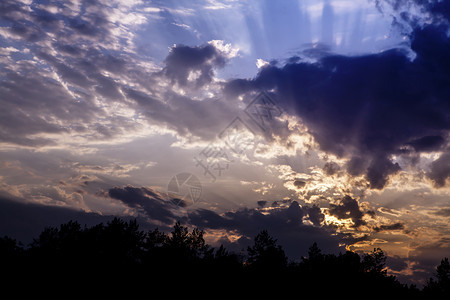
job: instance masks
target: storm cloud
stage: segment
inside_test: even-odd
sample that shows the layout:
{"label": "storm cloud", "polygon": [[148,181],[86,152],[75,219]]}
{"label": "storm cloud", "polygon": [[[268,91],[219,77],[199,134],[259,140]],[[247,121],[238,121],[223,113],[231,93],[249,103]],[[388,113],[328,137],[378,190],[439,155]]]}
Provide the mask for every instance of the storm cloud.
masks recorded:
{"label": "storm cloud", "polygon": [[450,70],[450,42],[447,36],[447,27],[432,25],[416,28],[411,34],[411,48],[415,57],[402,48],[388,50],[375,54],[355,56],[346,56],[327,53],[318,53],[320,58],[312,62],[294,56],[284,64],[272,64],[264,67],[254,79],[237,79],[229,81],[225,86],[224,92],[236,96],[254,90],[274,90],[273,95],[286,111],[297,114],[307,125],[322,150],[351,160],[347,170],[352,174],[364,173],[373,189],[381,189],[387,184],[390,175],[397,173],[401,169],[391,158],[395,155],[441,151],[447,146],[450,127]]}

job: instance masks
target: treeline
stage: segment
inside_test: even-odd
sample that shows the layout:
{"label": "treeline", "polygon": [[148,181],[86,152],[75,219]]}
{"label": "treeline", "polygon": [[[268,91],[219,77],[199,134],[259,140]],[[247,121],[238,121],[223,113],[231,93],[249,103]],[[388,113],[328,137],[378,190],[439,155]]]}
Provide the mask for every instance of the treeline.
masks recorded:
{"label": "treeline", "polygon": [[185,293],[198,292],[205,288],[215,288],[225,293],[234,293],[244,290],[263,295],[267,292],[276,292],[280,295],[292,292],[330,294],[338,296],[377,295],[396,295],[417,298],[421,297],[434,299],[447,298],[450,294],[450,266],[447,258],[443,259],[436,271],[436,277],[429,280],[423,289],[402,284],[393,276],[387,274],[385,265],[386,257],[381,249],[362,255],[349,251],[343,254],[323,254],[315,242],[309,249],[308,256],[297,262],[290,262],[282,247],[264,230],[257,235],[245,253],[238,254],[229,251],[223,247],[215,248],[206,244],[203,231],[196,229],[190,231],[179,223],[175,224],[171,233],[167,234],[157,229],[146,232],[140,230],[136,221],[126,221],[116,218],[110,222],[90,227],[82,227],[79,223],[71,221],[56,228],[47,228],[29,245],[25,247],[12,238],[6,237],[0,238],[0,263],[1,271],[9,283],[31,284],[49,289],[68,288],[97,288],[110,289],[124,288],[132,290],[158,288],[170,286],[176,291],[181,289]]}

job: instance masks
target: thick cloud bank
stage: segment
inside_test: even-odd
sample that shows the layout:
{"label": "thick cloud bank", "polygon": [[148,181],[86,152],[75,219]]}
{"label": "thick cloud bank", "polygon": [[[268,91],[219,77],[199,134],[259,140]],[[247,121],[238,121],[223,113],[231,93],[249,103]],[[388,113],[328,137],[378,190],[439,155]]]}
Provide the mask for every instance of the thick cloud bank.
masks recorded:
{"label": "thick cloud bank", "polygon": [[[343,56],[319,52],[320,58],[312,63],[299,57],[293,57],[284,65],[272,64],[264,67],[254,79],[236,79],[227,83],[225,90],[229,95],[237,95],[253,90],[274,90],[275,96],[287,111],[294,112],[303,119],[322,149],[342,157],[351,158],[347,168],[350,175],[364,173],[370,183],[371,188],[380,189],[385,186],[390,175],[400,171],[400,166],[391,158],[401,155],[415,155],[422,153],[448,151],[448,141],[450,125],[450,42],[448,36],[448,27],[440,22],[416,27],[410,34],[411,43],[410,47],[414,55],[404,49],[392,49],[380,53],[358,56]],[[447,169],[433,167],[430,176],[437,186],[443,186],[449,174]],[[449,16],[441,13],[441,18]],[[440,159],[445,160],[444,154]]]}

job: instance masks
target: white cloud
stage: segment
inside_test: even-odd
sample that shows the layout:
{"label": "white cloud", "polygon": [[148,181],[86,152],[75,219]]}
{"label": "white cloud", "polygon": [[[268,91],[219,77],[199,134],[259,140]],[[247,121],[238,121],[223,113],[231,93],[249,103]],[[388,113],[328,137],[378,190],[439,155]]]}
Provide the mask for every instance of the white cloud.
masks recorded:
{"label": "white cloud", "polygon": [[239,52],[239,48],[235,47],[232,47],[231,43],[225,44],[223,40],[212,40],[207,43],[211,45],[212,45],[217,49],[226,57],[229,59],[233,58],[237,56]]}
{"label": "white cloud", "polygon": [[262,59],[258,58],[256,62],[256,65],[258,69],[259,69],[268,65],[269,65],[269,62]]}
{"label": "white cloud", "polygon": [[0,47],[0,55],[10,55],[11,52],[18,52],[21,51],[13,47]]}

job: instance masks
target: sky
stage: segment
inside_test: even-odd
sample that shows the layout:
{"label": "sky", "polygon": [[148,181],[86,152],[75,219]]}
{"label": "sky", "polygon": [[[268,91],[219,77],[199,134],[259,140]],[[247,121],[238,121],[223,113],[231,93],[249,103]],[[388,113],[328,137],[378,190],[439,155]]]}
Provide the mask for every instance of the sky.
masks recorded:
{"label": "sky", "polygon": [[137,218],[143,228],[169,230],[178,219],[187,226],[203,228],[208,244],[225,246],[238,252],[251,244],[251,238],[264,228],[277,239],[291,259],[300,259],[315,241],[325,254],[349,251],[365,252],[381,247],[388,255],[389,272],[405,282],[423,285],[441,259],[450,255],[450,4],[437,0],[299,0],[295,1],[219,0],[181,1],[55,1],[5,0],[0,5],[0,233],[29,243],[43,228],[76,219],[82,224],[92,225],[110,220],[114,216]]}

